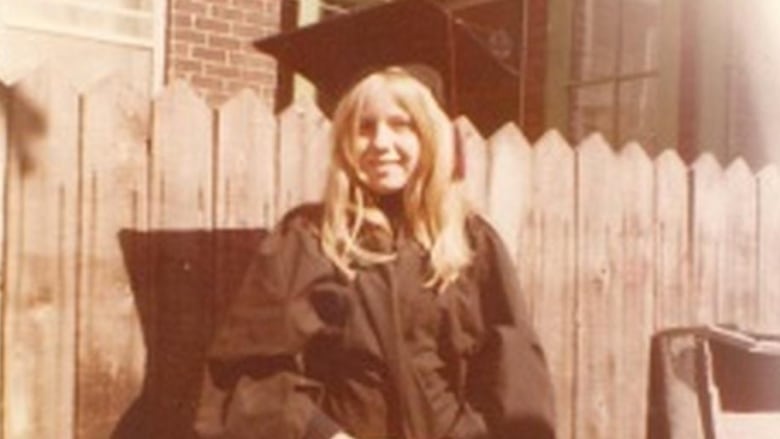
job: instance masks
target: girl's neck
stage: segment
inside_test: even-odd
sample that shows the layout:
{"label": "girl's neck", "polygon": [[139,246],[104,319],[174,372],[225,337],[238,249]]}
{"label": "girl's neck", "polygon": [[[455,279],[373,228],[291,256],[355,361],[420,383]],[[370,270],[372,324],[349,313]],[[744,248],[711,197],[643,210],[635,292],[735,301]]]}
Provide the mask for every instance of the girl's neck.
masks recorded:
{"label": "girl's neck", "polygon": [[378,196],[376,199],[376,205],[382,212],[387,219],[395,234],[399,231],[399,227],[404,223],[405,213],[403,198],[403,192],[401,191],[391,194]]}

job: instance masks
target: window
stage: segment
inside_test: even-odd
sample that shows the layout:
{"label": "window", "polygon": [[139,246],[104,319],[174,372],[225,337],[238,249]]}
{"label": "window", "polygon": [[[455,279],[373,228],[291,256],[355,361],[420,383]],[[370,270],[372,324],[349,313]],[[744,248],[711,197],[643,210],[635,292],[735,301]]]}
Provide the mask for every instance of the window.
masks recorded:
{"label": "window", "polygon": [[73,35],[111,42],[153,47],[155,43],[155,4],[157,0],[3,0],[3,21],[6,26]]}
{"label": "window", "polygon": [[616,146],[634,140],[652,149],[657,142],[659,70],[659,23],[661,0],[575,0],[572,16],[571,69],[568,91],[569,134],[576,143],[592,132],[600,132]]}
{"label": "window", "polygon": [[151,84],[153,90],[160,90],[164,81],[165,33],[168,0],[0,0],[0,30],[18,32],[25,34],[49,34],[107,43],[116,46],[124,46],[135,51],[147,51],[151,57]]}

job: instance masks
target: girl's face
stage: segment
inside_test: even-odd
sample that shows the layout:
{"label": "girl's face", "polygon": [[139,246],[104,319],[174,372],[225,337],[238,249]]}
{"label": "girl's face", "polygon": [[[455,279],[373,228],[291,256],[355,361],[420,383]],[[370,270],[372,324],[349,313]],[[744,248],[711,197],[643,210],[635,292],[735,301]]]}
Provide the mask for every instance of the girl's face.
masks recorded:
{"label": "girl's face", "polygon": [[387,195],[403,189],[411,178],[418,165],[420,156],[421,144],[414,122],[410,114],[402,108],[386,85],[377,85],[367,92],[358,121],[358,129],[355,141],[357,157],[357,173],[362,182],[377,195]]}

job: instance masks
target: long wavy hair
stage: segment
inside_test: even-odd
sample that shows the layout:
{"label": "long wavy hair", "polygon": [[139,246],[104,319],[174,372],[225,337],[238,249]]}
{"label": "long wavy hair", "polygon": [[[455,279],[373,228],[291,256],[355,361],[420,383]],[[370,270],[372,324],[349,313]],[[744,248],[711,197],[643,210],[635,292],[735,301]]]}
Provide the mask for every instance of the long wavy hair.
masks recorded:
{"label": "long wavy hair", "polygon": [[455,174],[456,158],[453,127],[448,117],[438,104],[431,91],[401,67],[391,67],[365,76],[345,94],[335,109],[331,134],[331,160],[324,200],[324,214],[321,226],[320,240],[325,255],[350,279],[354,278],[357,266],[388,262],[396,256],[391,250],[373,247],[364,235],[378,232],[393,233],[390,221],[377,206],[377,196],[364,186],[357,176],[358,153],[356,143],[362,109],[369,94],[377,87],[385,87],[410,116],[421,145],[419,163],[402,191],[402,227],[428,252],[430,268],[426,286],[435,287],[440,291],[457,278],[459,274],[471,261],[472,253],[466,233],[466,220],[472,209],[465,198],[462,179]]}

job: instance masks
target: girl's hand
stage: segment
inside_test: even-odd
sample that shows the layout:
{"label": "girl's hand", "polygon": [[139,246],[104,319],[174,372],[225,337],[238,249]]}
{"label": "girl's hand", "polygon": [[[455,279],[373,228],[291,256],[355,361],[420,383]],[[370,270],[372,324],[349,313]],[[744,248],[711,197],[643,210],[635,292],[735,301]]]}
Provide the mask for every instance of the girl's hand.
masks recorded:
{"label": "girl's hand", "polygon": [[339,432],[337,433],[330,438],[332,439],[356,439],[344,432]]}

